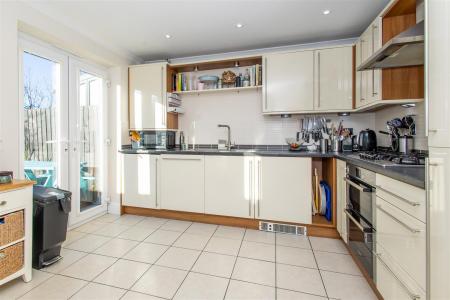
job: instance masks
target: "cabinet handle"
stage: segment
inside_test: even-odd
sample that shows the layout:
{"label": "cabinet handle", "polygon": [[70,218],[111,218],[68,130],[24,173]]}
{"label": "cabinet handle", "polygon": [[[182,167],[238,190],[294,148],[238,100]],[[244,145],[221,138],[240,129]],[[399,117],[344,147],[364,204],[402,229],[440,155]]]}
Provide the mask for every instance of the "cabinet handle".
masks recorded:
{"label": "cabinet handle", "polygon": [[155,179],[156,183],[155,194],[155,207],[158,208],[158,168],[159,158],[156,158],[155,171]]}
{"label": "cabinet handle", "polygon": [[408,225],[402,221],[400,220],[390,213],[383,208],[382,209],[381,205],[377,205],[377,208],[384,213],[390,217],[399,224],[401,225],[412,233],[418,233],[422,232],[422,230],[413,228]]}
{"label": "cabinet handle", "polygon": [[250,159],[249,164],[249,199],[249,215],[251,218],[251,209],[253,197],[253,173],[252,171],[253,163]]}
{"label": "cabinet handle", "polygon": [[415,206],[420,206],[420,203],[418,202],[411,201],[406,199],[391,192],[385,189],[381,186],[380,185],[376,185],[376,188],[381,190],[386,193],[412,206],[417,207]]}
{"label": "cabinet handle", "polygon": [[320,109],[320,99],[321,101],[320,96],[321,98],[320,91],[320,51],[317,52],[318,56],[318,106]]}
{"label": "cabinet handle", "polygon": [[265,90],[264,97],[265,109],[266,111],[268,107],[267,96],[267,68],[268,70],[267,61],[267,57],[265,57],[264,62],[264,74],[263,72],[264,80],[264,92]]}
{"label": "cabinet handle", "polygon": [[0,206],[3,206],[7,204],[7,201],[5,200],[1,201],[0,202]]}
{"label": "cabinet handle", "polygon": [[200,154],[198,158],[196,157],[162,157],[162,159],[167,160],[200,160],[200,161],[202,160],[202,156]]}
{"label": "cabinet handle", "polygon": [[420,295],[414,293],[410,291],[406,284],[397,276],[394,272],[384,261],[381,257],[381,253],[375,253],[375,255],[383,265],[392,275],[400,284],[407,293],[412,300],[416,300],[421,298]]}
{"label": "cabinet handle", "polygon": [[164,82],[163,84],[164,78],[164,68],[162,65],[161,70],[161,100],[164,105],[163,104],[162,113],[162,125],[165,126],[166,126],[166,106],[167,104],[164,98]]}
{"label": "cabinet handle", "polygon": [[261,191],[261,162],[262,161],[258,160],[258,207],[257,205],[258,211],[258,217],[260,217],[260,209]]}

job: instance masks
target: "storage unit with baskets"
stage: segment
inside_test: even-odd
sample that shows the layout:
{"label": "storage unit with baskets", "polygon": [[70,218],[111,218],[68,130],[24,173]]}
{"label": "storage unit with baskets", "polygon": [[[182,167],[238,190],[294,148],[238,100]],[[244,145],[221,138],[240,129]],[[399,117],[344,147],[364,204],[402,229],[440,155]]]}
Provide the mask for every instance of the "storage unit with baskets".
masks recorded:
{"label": "storage unit with baskets", "polygon": [[32,276],[32,203],[32,181],[13,181],[12,183],[0,185],[0,285],[21,276],[25,282],[30,281]]}

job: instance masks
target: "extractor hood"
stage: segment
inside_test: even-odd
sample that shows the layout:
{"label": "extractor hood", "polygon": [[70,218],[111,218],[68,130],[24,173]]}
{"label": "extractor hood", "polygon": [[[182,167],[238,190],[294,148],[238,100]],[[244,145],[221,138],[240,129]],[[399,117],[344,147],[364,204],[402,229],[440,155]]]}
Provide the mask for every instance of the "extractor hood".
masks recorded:
{"label": "extractor hood", "polygon": [[394,37],[359,66],[357,70],[360,71],[376,69],[393,68],[398,67],[424,65],[424,22],[422,21],[412,27]]}

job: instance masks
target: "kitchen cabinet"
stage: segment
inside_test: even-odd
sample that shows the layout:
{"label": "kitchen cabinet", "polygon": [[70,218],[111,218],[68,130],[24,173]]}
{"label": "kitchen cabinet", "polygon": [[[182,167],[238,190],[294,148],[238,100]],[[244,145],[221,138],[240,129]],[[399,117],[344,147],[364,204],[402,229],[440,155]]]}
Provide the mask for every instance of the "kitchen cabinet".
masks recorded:
{"label": "kitchen cabinet", "polygon": [[160,159],[161,161],[159,171],[161,208],[171,210],[191,212],[204,213],[204,156],[200,155],[161,155]]}
{"label": "kitchen cabinet", "polygon": [[351,110],[353,106],[352,91],[353,82],[352,73],[353,68],[352,47],[342,47],[317,50],[314,52],[315,60],[315,85],[314,110],[316,111],[341,110]]}
{"label": "kitchen cabinet", "polygon": [[428,145],[431,147],[450,147],[450,124],[448,117],[450,114],[450,51],[450,40],[448,37],[448,28],[450,28],[450,4],[446,1],[441,1],[431,0],[428,6],[427,31],[425,37],[428,41],[427,57],[428,61],[427,67],[428,115]]}
{"label": "kitchen cabinet", "polygon": [[269,54],[264,56],[263,65],[264,82],[263,95],[263,113],[289,113],[307,111],[312,111],[314,107],[314,51],[299,51],[297,52],[281,53]]}
{"label": "kitchen cabinet", "polygon": [[[376,101],[381,100],[382,93],[381,92],[381,81],[382,75],[381,70],[367,70],[365,71],[356,71],[356,98],[355,104],[357,108],[367,105]],[[382,19],[381,17],[377,17],[361,36],[356,43],[356,55],[355,59],[356,63],[356,69],[363,62],[379,49],[382,47],[382,38],[381,33]]]}
{"label": "kitchen cabinet", "polygon": [[158,208],[157,189],[157,162],[158,156],[156,155],[142,154],[123,154],[123,188],[122,205],[127,206],[146,208]]}
{"label": "kitchen cabinet", "polygon": [[248,218],[254,218],[254,194],[253,190],[254,186],[254,167],[255,163],[253,157],[235,156],[205,156],[205,213],[210,214],[239,217]]}
{"label": "kitchen cabinet", "polygon": [[337,188],[336,193],[337,197],[336,202],[336,208],[337,210],[336,215],[337,221],[336,219],[337,230],[343,240],[347,243],[348,241],[348,237],[347,218],[345,213],[346,205],[346,199],[347,191],[345,179],[346,173],[346,162],[341,160],[337,160],[336,181],[336,186]]}
{"label": "kitchen cabinet", "polygon": [[429,174],[428,178],[429,182],[429,216],[428,220],[429,232],[429,245],[430,253],[428,254],[429,260],[430,276],[429,280],[430,284],[430,299],[446,299],[450,293],[450,287],[449,283],[450,273],[450,255],[449,257],[450,249],[450,212],[448,195],[450,195],[450,148],[429,148]]}
{"label": "kitchen cabinet", "polygon": [[283,222],[291,222],[307,224],[311,224],[312,218],[311,214],[312,192],[311,181],[311,158],[285,157],[255,157],[256,182],[255,199],[255,218]]}
{"label": "kitchen cabinet", "polygon": [[136,130],[147,129],[167,129],[167,117],[166,80],[166,73],[167,63],[152,63],[150,64],[131,66],[129,68],[129,114],[130,122],[129,127]]}

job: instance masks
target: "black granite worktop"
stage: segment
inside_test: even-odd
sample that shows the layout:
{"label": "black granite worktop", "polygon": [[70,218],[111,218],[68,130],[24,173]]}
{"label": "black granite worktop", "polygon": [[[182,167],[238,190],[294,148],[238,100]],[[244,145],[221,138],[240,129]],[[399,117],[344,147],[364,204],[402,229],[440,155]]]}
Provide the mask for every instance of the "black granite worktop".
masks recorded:
{"label": "black granite worktop", "polygon": [[289,151],[287,147],[273,147],[269,146],[265,147],[249,148],[226,150],[219,150],[216,148],[197,148],[194,150],[182,150],[178,149],[168,150],[136,149],[131,149],[130,145],[125,145],[119,152],[129,154],[151,154],[155,155],[166,154],[193,155],[249,156],[289,157],[335,158],[340,159],[358,166],[414,186],[425,189],[425,167],[420,167],[398,166],[383,167],[371,161],[361,159],[355,156],[353,152],[334,153],[330,152],[326,153],[302,151]]}

